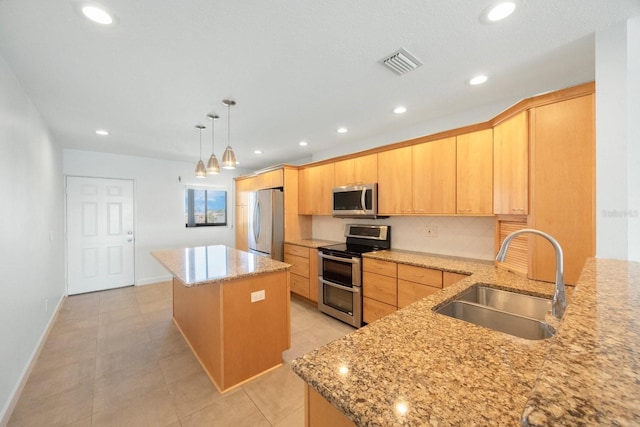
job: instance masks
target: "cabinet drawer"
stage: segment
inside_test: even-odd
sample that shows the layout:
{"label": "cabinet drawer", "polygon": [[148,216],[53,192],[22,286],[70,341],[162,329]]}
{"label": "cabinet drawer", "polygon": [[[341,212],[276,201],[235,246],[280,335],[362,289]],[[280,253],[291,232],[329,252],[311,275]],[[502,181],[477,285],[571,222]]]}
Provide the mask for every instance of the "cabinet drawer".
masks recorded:
{"label": "cabinet drawer", "polygon": [[305,247],[294,245],[289,244],[285,244],[284,249],[284,253],[294,255],[307,258],[309,257],[309,249]]}
{"label": "cabinet drawer", "polygon": [[403,264],[398,264],[398,278],[401,279],[418,283],[425,285],[442,288],[442,271],[428,268],[414,266]]}
{"label": "cabinet drawer", "polygon": [[309,286],[309,279],[296,274],[290,274],[290,285],[291,291],[306,298],[309,298],[310,287]]}
{"label": "cabinet drawer", "polygon": [[396,307],[369,298],[363,297],[363,320],[367,323],[371,323],[396,311]]}
{"label": "cabinet drawer", "polygon": [[391,277],[365,271],[363,275],[363,296],[377,300],[393,306],[395,307],[397,303],[397,290],[396,279]]}
{"label": "cabinet drawer", "polygon": [[393,262],[384,261],[373,259],[364,258],[363,267],[363,271],[367,271],[391,277],[397,277],[397,264]]}
{"label": "cabinet drawer", "polygon": [[398,279],[398,288],[397,292],[398,308],[402,308],[425,297],[441,290],[441,288],[424,285],[414,282]]}
{"label": "cabinet drawer", "polygon": [[284,258],[284,262],[292,265],[290,271],[292,274],[296,274],[308,278],[309,274],[309,259],[294,255],[289,254],[285,254]]}
{"label": "cabinet drawer", "polygon": [[445,288],[467,277],[469,276],[467,275],[458,273],[448,272],[443,272],[443,288]]}

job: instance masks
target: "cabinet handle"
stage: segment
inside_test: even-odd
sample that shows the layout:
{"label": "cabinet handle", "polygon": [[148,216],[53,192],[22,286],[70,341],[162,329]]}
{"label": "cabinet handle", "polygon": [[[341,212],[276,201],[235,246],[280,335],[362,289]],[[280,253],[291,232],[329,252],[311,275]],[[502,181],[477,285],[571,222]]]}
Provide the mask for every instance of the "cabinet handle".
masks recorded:
{"label": "cabinet handle", "polygon": [[416,212],[420,213],[424,212],[424,209],[417,209],[413,211]]}
{"label": "cabinet handle", "polygon": [[472,209],[458,209],[458,212],[461,213],[467,213],[472,211]]}
{"label": "cabinet handle", "polygon": [[515,212],[524,212],[524,208],[512,208],[512,211]]}

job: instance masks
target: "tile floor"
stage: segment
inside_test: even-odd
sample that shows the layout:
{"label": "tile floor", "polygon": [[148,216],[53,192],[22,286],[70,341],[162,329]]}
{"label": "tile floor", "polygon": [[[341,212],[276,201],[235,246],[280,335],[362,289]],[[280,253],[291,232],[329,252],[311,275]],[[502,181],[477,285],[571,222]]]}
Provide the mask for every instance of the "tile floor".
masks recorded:
{"label": "tile floor", "polygon": [[[8,426],[165,426],[170,427],[215,426],[304,426],[303,382],[292,372],[289,363],[221,396],[207,377],[171,320],[171,282],[164,282],[152,285],[124,288],[69,297],[65,300],[54,325],[10,419]],[[291,305],[291,348],[282,355],[286,363],[315,348],[351,332],[353,328],[318,312],[316,307],[294,296]]]}

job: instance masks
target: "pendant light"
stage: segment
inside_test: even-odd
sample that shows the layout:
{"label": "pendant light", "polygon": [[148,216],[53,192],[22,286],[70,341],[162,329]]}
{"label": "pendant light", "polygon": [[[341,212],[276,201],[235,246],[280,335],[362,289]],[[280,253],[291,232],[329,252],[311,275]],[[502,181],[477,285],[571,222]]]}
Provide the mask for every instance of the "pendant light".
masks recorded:
{"label": "pendant light", "polygon": [[230,112],[231,106],[236,105],[236,101],[226,99],[222,101],[228,108],[228,144],[223,154],[222,161],[222,168],[227,169],[235,169],[236,162],[236,158],[233,150],[230,145]]}
{"label": "pendant light", "polygon": [[219,118],[219,116],[214,114],[208,114],[208,116],[212,121],[212,153],[208,161],[206,172],[208,174],[219,174],[220,168],[218,161],[215,155],[214,146],[214,126],[215,120]]}
{"label": "pendant light", "polygon": [[200,159],[197,164],[195,171],[195,176],[198,178],[205,178],[206,176],[206,170],[204,164],[202,160],[202,142],[201,137],[202,133],[202,129],[205,129],[205,126],[201,125],[196,125],[195,127],[199,130],[200,138]]}

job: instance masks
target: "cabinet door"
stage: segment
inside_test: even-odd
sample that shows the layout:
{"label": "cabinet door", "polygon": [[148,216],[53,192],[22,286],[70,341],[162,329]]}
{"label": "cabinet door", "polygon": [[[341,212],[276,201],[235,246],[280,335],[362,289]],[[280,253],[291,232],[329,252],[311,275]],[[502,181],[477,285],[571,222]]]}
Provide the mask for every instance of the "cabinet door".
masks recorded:
{"label": "cabinet door", "polygon": [[324,164],[325,165],[314,166],[300,170],[299,177],[299,208],[301,214],[314,215],[331,215],[332,211],[332,190],[334,186],[334,163]]}
{"label": "cabinet door", "polygon": [[259,174],[255,177],[256,181],[256,185],[257,189],[261,189],[276,188],[283,187],[284,182],[283,177],[283,169],[279,169]]}
{"label": "cabinet door", "polygon": [[528,113],[525,111],[493,127],[494,193],[494,206],[493,210],[494,214],[528,214]]}
{"label": "cabinet door", "polygon": [[458,214],[470,214],[491,215],[493,211],[493,134],[492,129],[480,131],[457,136],[457,173],[456,186],[457,190],[456,207]]}
{"label": "cabinet door", "polygon": [[413,212],[419,214],[452,214],[456,212],[456,137],[452,137],[420,144],[413,146],[412,164]]}
{"label": "cabinet door", "polygon": [[376,183],[378,179],[377,167],[377,154],[375,153],[369,155],[361,156],[354,158],[335,162],[335,186]]}
{"label": "cabinet door", "polygon": [[442,288],[429,286],[409,281],[398,279],[398,308],[402,308],[430,295],[440,291]]}
{"label": "cabinet door", "polygon": [[244,251],[248,251],[248,207],[245,205],[235,205],[235,220],[236,224],[235,233],[235,248]]}
{"label": "cabinet door", "polygon": [[[529,225],[550,234],[558,240],[564,252],[564,264],[565,282],[575,284],[586,259],[595,255],[595,119],[594,94],[580,97],[535,108],[531,113],[532,138],[531,211]],[[540,280],[555,281],[555,255],[550,244],[542,238],[530,236],[529,241],[532,260],[530,267],[530,277]]]}
{"label": "cabinet door", "polygon": [[411,160],[412,150],[411,146],[378,153],[378,210],[381,215],[408,214],[412,213],[412,192],[411,188],[412,182],[411,170],[412,164]]}

